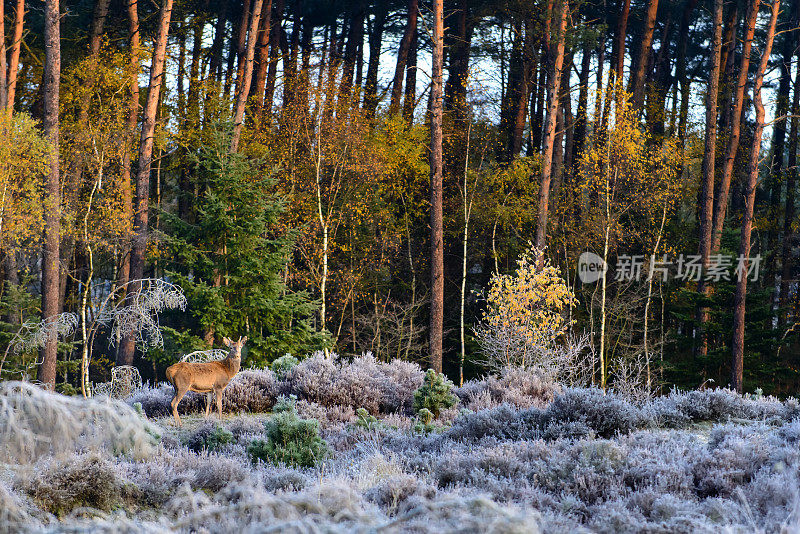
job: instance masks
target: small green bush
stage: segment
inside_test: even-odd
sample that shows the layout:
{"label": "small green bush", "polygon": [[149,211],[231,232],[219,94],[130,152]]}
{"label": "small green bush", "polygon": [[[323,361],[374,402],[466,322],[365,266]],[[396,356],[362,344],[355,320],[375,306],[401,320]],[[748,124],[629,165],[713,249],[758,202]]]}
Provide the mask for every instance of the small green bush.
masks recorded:
{"label": "small green bush", "polygon": [[287,353],[287,354],[276,359],[271,363],[270,367],[273,372],[279,379],[285,377],[289,371],[299,363],[298,359]]}
{"label": "small green bush", "polygon": [[298,416],[293,401],[281,397],[275,407],[273,417],[264,424],[268,440],[252,440],[247,448],[247,452],[253,462],[262,461],[277,464],[284,464],[294,467],[312,467],[329,455],[330,451],[326,442],[319,437],[319,422],[314,419],[303,419]]}
{"label": "small green bush", "polygon": [[204,450],[213,451],[219,450],[221,447],[234,441],[233,433],[218,424],[212,426],[211,424],[205,424],[192,434],[185,442],[188,448],[195,452],[200,452]]}
{"label": "small green bush", "polygon": [[423,409],[427,409],[432,413],[434,418],[438,418],[442,410],[452,407],[458,402],[458,398],[452,393],[453,383],[446,378],[442,373],[438,374],[430,368],[426,373],[422,386],[414,393],[414,411],[419,414]]}
{"label": "small green bush", "polygon": [[371,430],[376,427],[379,423],[377,418],[369,414],[369,412],[364,408],[358,408],[356,411],[357,418],[356,425],[367,430]]}

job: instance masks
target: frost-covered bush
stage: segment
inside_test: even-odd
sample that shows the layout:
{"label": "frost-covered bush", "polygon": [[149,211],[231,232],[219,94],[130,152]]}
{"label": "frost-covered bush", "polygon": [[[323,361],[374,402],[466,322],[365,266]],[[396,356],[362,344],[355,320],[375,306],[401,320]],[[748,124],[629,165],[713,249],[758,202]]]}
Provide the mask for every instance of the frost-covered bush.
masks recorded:
{"label": "frost-covered bush", "polygon": [[555,395],[561,391],[561,386],[543,374],[540,370],[532,369],[515,368],[511,367],[501,370],[499,375],[489,375],[480,380],[473,380],[466,382],[461,388],[457,388],[453,391],[460,399],[463,406],[474,411],[498,406],[504,403],[508,403],[521,408],[536,407],[542,408],[552,401]]}
{"label": "frost-covered bush", "polygon": [[275,415],[265,423],[265,428],[267,440],[258,439],[251,441],[247,448],[247,452],[253,462],[260,461],[303,467],[312,467],[330,454],[327,444],[319,437],[319,422],[313,419],[303,419],[298,416],[293,402],[282,399],[275,407]]}
{"label": "frost-covered bush", "polygon": [[299,360],[290,354],[286,354],[276,359],[270,364],[270,368],[277,377],[282,378],[295,366],[299,363]]}
{"label": "frost-covered bush", "polygon": [[58,516],[64,515],[79,507],[90,507],[108,512],[115,506],[138,497],[138,488],[120,476],[111,462],[95,454],[84,454],[64,461],[56,462],[46,466],[37,466],[36,474],[23,483],[22,488],[43,509]]}
{"label": "frost-covered bush", "polygon": [[128,405],[112,399],[97,400],[69,397],[49,392],[29,383],[15,382],[0,383],[0,458],[0,462],[28,463],[41,456],[48,454],[66,454],[79,449],[105,448],[116,453],[131,453],[137,456],[144,456],[150,453],[160,438],[161,430],[143,419]]}
{"label": "frost-covered bush", "polygon": [[292,368],[286,375],[282,385],[282,391],[287,394],[295,394],[298,399],[316,403],[324,407],[341,406],[367,409],[371,414],[386,413],[411,409],[414,391],[422,384],[423,373],[417,364],[397,360],[390,363],[379,362],[369,353],[348,362],[335,357],[327,358],[319,352],[304,360]]}
{"label": "frost-covered bush", "polygon": [[453,384],[445,377],[443,373],[436,373],[433,369],[429,369],[425,375],[424,382],[414,394],[414,411],[418,414],[424,409],[428,410],[432,413],[434,418],[438,418],[441,412],[445,409],[453,407],[458,402],[458,398],[453,393]]}
{"label": "frost-covered bush", "polygon": [[627,433],[648,423],[643,414],[637,407],[613,395],[605,394],[600,389],[590,388],[584,389],[569,389],[556,397],[543,413],[542,424],[546,426],[555,422],[560,423],[576,422],[585,424],[589,428],[600,436],[609,437],[619,433]]}

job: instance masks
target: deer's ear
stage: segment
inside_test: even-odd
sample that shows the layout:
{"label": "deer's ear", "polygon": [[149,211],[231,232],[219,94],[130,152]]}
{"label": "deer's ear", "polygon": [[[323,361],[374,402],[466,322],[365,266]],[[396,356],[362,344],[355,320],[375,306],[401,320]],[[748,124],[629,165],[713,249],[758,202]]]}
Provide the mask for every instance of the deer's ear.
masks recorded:
{"label": "deer's ear", "polygon": [[248,339],[248,337],[246,336],[242,337],[241,337],[239,341],[240,346],[244,346],[244,345]]}
{"label": "deer's ear", "polygon": [[232,342],[229,338],[225,337],[223,337],[223,344],[228,347],[231,347],[232,343]]}

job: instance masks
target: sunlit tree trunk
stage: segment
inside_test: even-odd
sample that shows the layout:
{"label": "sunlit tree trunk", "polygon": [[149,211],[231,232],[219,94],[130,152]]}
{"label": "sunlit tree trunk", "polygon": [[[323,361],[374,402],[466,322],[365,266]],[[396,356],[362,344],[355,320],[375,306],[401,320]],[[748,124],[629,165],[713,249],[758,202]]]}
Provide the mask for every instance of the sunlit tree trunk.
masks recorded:
{"label": "sunlit tree trunk", "polygon": [[631,79],[631,84],[632,102],[635,110],[642,110],[644,99],[644,88],[648,65],[648,58],[651,51],[659,0],[648,0],[644,25],[644,31],[641,38],[639,51],[637,56],[636,69],[632,72]]}
{"label": "sunlit tree trunk", "polygon": [[442,147],[443,90],[442,81],[443,57],[443,0],[433,0],[433,48],[431,73],[432,77],[431,97],[432,101],[430,122],[431,138],[430,166],[431,184],[430,192],[431,212],[430,220],[431,226],[431,302],[429,335],[430,339],[429,355],[431,368],[438,372],[442,371],[443,342],[444,288],[443,234]]}
{"label": "sunlit tree trunk", "polygon": [[744,344],[746,300],[749,258],[751,250],[751,236],[753,221],[755,197],[758,178],[759,159],[764,123],[765,111],[761,96],[764,74],[768,64],[773,43],[780,4],[780,0],[773,0],[771,8],[772,12],[762,56],[756,75],[753,88],[753,101],[755,109],[755,121],[748,170],[747,182],[744,188],[744,209],[739,250],[739,256],[744,268],[740,271],[737,280],[734,301],[733,336],[732,343],[732,386],[740,394],[743,390]]}
{"label": "sunlit tree trunk", "polygon": [[[165,58],[173,0],[164,0],[160,15],[150,74],[149,87],[144,111],[135,188],[134,233],[130,263],[130,280],[137,280],[143,278],[145,265],[145,258],[148,235],[150,176],[157,114],[160,92],[163,81]],[[129,365],[133,364],[134,348],[133,340],[127,339],[117,353],[117,365]],[[139,288],[132,288],[131,294],[136,292]]]}
{"label": "sunlit tree trunk", "polygon": [[403,117],[408,124],[412,124],[416,102],[416,85],[417,61],[418,31],[415,30],[409,50],[406,68],[406,81],[403,105]]}
{"label": "sunlit tree trunk", "polygon": [[538,203],[538,212],[535,242],[536,247],[541,251],[545,249],[547,238],[547,227],[550,187],[553,170],[553,158],[560,87],[564,55],[567,20],[569,12],[567,0],[559,0],[557,7],[553,6],[548,17],[552,18],[557,14],[559,22],[555,43],[551,41],[548,47],[548,81],[547,86],[548,94],[547,117]]}
{"label": "sunlit tree trunk", "polygon": [[[714,198],[715,165],[717,129],[717,105],[721,55],[723,0],[714,0],[714,25],[712,45],[711,71],[709,75],[708,90],[706,97],[705,138],[704,153],[702,167],[701,190],[699,212],[699,251],[704,271],[708,268],[711,249],[711,238]],[[697,320],[699,324],[697,351],[700,355],[706,355],[708,347],[708,342],[705,324],[708,320],[708,307],[702,304],[697,311]],[[703,276],[698,284],[698,292],[704,297],[708,297],[709,289]]]}
{"label": "sunlit tree trunk", "polygon": [[722,229],[729,201],[728,199],[733,171],[734,162],[739,145],[741,120],[750,61],[751,50],[760,2],[759,0],[753,0],[750,4],[745,26],[744,39],[733,107],[730,111],[729,131],[721,176],[718,187],[714,195],[715,199],[712,229],[712,238],[711,255],[719,251]]}
{"label": "sunlit tree trunk", "polygon": [[[45,219],[44,244],[42,262],[42,316],[44,320],[55,320],[60,311],[60,251],[61,207],[59,158],[59,91],[61,62],[60,45],[60,21],[59,0],[46,0],[44,10],[44,34],[45,56],[43,77],[44,95],[44,132],[51,146],[51,153],[45,186],[44,207]],[[58,340],[54,335],[50,337],[42,350],[42,362],[38,371],[38,380],[51,390],[55,387]]]}
{"label": "sunlit tree trunk", "polygon": [[[258,38],[258,30],[263,2],[263,0],[255,0],[253,6],[253,11],[250,20],[248,32],[244,69],[239,69],[242,78],[237,80],[237,95],[234,114],[234,121],[233,132],[230,148],[232,153],[237,151],[243,125],[245,108],[249,94],[251,84],[256,42]],[[271,0],[268,0],[267,9],[271,10]]]}

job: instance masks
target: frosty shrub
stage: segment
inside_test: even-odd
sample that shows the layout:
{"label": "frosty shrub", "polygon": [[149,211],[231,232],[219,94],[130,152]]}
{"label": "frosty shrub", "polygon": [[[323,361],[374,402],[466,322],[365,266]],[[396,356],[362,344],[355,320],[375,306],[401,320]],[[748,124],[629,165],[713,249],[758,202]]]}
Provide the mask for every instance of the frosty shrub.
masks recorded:
{"label": "frosty shrub", "polygon": [[419,414],[424,409],[429,410],[432,414],[434,418],[438,418],[442,410],[453,407],[458,402],[458,398],[452,393],[453,385],[442,373],[437,374],[432,368],[426,372],[423,384],[414,394],[414,411]]}
{"label": "frosty shrub", "polygon": [[389,363],[378,362],[371,354],[367,353],[348,362],[337,357],[326,358],[320,353],[306,358],[287,372],[281,385],[283,393],[296,395],[298,399],[315,403],[328,408],[335,406],[348,406],[354,409],[363,408],[373,414],[410,410],[413,402],[414,391],[419,388],[424,374],[417,364],[396,360]]}
{"label": "frosty shrub", "polygon": [[251,442],[247,448],[247,452],[253,462],[261,461],[298,467],[312,467],[330,454],[327,444],[319,436],[319,422],[312,419],[303,419],[298,416],[293,402],[282,399],[276,405],[274,410],[275,415],[265,423],[266,441],[258,439]]}
{"label": "frosty shrub", "polygon": [[500,370],[499,375],[489,375],[480,380],[472,380],[467,382],[461,387],[453,390],[466,408],[474,411],[495,407],[505,403],[509,403],[520,408],[527,408],[533,406],[542,408],[551,402],[555,395],[561,391],[561,386],[540,370],[531,368],[527,369],[511,367]]}
{"label": "frosty shrub", "polygon": [[270,366],[271,369],[278,378],[283,378],[288,372],[290,370],[299,363],[298,359],[289,354],[286,354],[278,358],[273,361]]}
{"label": "frosty shrub", "polygon": [[142,387],[142,380],[139,372],[137,368],[132,366],[117,366],[112,369],[112,381],[105,383],[97,383],[94,388],[94,394],[102,396],[106,396],[117,399],[126,399],[131,396],[133,392]]}
{"label": "frosty shrub", "polygon": [[114,507],[137,496],[138,489],[120,476],[111,462],[95,454],[86,454],[49,465],[43,469],[39,465],[35,475],[26,481],[23,488],[34,500],[43,509],[58,516],[64,515],[79,507],[88,507],[108,512]]}
{"label": "frosty shrub", "polygon": [[487,306],[482,320],[475,330],[477,340],[481,347],[486,364],[492,369],[500,369],[511,366],[524,367],[549,367],[548,354],[556,349],[558,341],[570,327],[563,313],[577,301],[558,270],[546,260],[541,269],[537,269],[537,259],[541,252],[532,247],[519,258],[515,274],[493,273],[486,298]]}
{"label": "frosty shrub", "polygon": [[147,455],[158,442],[160,430],[140,417],[131,407],[118,401],[107,399],[101,401],[65,396],[45,391],[29,383],[7,382],[0,385],[0,462],[15,462],[26,463],[45,454],[62,454],[85,448],[105,448],[117,453],[130,452],[137,456]]}
{"label": "frosty shrub", "polygon": [[648,423],[641,411],[629,403],[613,395],[604,394],[601,390],[594,388],[569,389],[554,399],[544,412],[543,424],[577,422],[582,423],[602,437],[609,437],[619,433],[627,433]]}
{"label": "frosty shrub", "polygon": [[218,424],[205,423],[192,433],[186,440],[186,445],[188,449],[196,452],[200,452],[204,450],[215,451],[234,441],[234,436],[232,432],[224,428]]}

